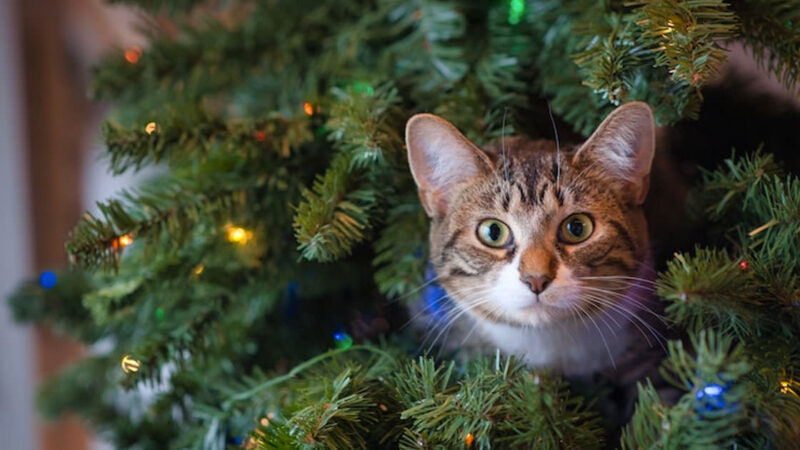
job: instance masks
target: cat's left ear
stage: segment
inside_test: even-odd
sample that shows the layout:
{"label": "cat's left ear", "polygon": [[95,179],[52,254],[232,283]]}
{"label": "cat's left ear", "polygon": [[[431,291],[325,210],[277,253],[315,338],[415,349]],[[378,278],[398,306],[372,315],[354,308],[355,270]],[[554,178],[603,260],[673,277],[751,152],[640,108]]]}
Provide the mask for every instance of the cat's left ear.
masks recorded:
{"label": "cat's left ear", "polygon": [[607,117],[585,143],[580,147],[575,156],[575,161],[597,164],[608,170],[608,175],[624,182],[623,190],[626,197],[638,206],[644,202],[649,186],[650,172],[655,150],[655,129],[653,113],[649,105],[643,102],[631,102],[617,108]]}

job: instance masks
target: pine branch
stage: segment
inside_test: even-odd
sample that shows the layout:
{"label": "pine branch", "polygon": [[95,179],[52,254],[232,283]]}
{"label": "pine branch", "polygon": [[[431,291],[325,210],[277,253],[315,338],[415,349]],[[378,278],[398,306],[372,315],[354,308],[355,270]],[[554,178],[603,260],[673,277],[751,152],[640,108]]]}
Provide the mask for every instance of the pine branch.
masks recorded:
{"label": "pine branch", "polygon": [[153,116],[155,121],[130,129],[111,121],[104,123],[103,131],[109,157],[111,170],[116,175],[132,169],[139,170],[142,166],[156,164],[165,161],[174,164],[203,161],[211,153],[235,155],[244,161],[264,161],[265,153],[285,158],[289,156],[292,150],[307,141],[314,140],[309,128],[309,119],[305,116],[288,119],[278,116],[265,119],[226,122],[202,109],[185,108],[177,110],[172,109]]}
{"label": "pine branch", "polygon": [[302,28],[310,32],[305,37],[310,40],[331,37],[344,23],[350,23],[357,12],[352,8],[305,0],[293,1],[283,0],[278,2],[260,2],[237,17],[206,19],[200,23],[182,22],[171,28],[148,30],[149,46],[131,63],[122,52],[109,54],[94,70],[91,91],[95,98],[103,100],[122,100],[128,102],[126,110],[147,110],[161,105],[163,98],[180,99],[187,104],[208,100],[206,96],[226,93],[236,95],[237,88],[245,88],[245,94],[257,89],[258,84],[278,82],[266,95],[260,95],[260,112],[281,110],[301,113],[303,94],[314,95],[317,89],[310,83],[306,89],[296,89],[298,79],[305,79],[308,69],[321,62],[316,58],[323,47],[310,47],[305,45],[306,39],[293,39],[295,30]]}
{"label": "pine branch", "polygon": [[755,153],[736,158],[735,151],[731,157],[724,160],[723,165],[712,171],[704,171],[702,187],[697,191],[700,200],[696,200],[711,220],[720,220],[728,211],[738,215],[742,212],[739,203],[747,205],[754,202],[754,198],[763,183],[769,179],[769,175],[781,173],[771,154],[762,154],[759,148]]}
{"label": "pine branch", "polygon": [[387,225],[382,229],[378,238],[374,244],[375,256],[372,263],[376,268],[374,279],[379,289],[385,296],[392,298],[407,295],[422,286],[425,267],[427,259],[427,219],[415,194],[411,194],[413,198],[391,208],[386,221]]}
{"label": "pine branch", "polygon": [[46,290],[35,280],[29,280],[18,287],[8,300],[15,321],[22,323],[43,323],[48,325],[58,332],[77,338],[86,343],[93,343],[102,336],[103,332],[101,327],[92,322],[90,314],[83,306],[81,302],[82,297],[91,290],[96,280],[88,274],[82,271],[73,270],[56,272],[56,285]]}
{"label": "pine branch", "polygon": [[[630,97],[630,82],[636,69],[651,57],[652,51],[647,48],[647,43],[634,32],[634,26],[631,16],[622,16],[618,14],[610,13],[608,27],[593,37],[587,49],[574,55],[575,61],[582,68],[584,75],[583,84],[590,87],[605,100],[616,106]],[[600,38],[603,34],[607,34],[607,38]],[[631,39],[631,35],[638,38]]]}
{"label": "pine branch", "polygon": [[325,385],[325,395],[294,414],[286,425],[292,437],[301,442],[305,442],[308,448],[366,448],[366,441],[362,436],[375,426],[379,418],[379,408],[363,389],[354,389],[351,371],[347,369]]}
{"label": "pine branch", "polygon": [[528,371],[512,359],[500,359],[499,352],[493,360],[479,358],[471,362],[457,385],[453,385],[453,364],[437,366],[433,361],[423,359],[409,364],[392,380],[406,406],[401,418],[410,422],[401,442],[402,448],[455,448],[474,445],[478,448],[489,448],[493,445],[509,445],[511,449],[534,444],[538,448],[595,448],[602,446],[603,436],[597,417],[584,408],[581,399],[569,395],[563,382],[548,375]]}
{"label": "pine branch", "polygon": [[467,56],[457,42],[465,35],[467,24],[462,11],[450,2],[440,1],[422,1],[416,0],[409,2],[398,2],[396,6],[388,15],[394,35],[399,38],[390,47],[390,51],[396,55],[396,76],[400,79],[407,79],[412,82],[413,90],[421,96],[433,91],[451,86],[465,76],[470,66],[464,60]]}
{"label": "pine branch", "polygon": [[539,72],[535,82],[540,92],[549,100],[553,111],[573,126],[577,132],[587,136],[592,132],[613,107],[594,94],[590,88],[583,84],[584,79],[573,56],[586,48],[588,38],[579,33],[581,25],[594,22],[594,20],[581,20],[581,10],[590,16],[597,11],[597,2],[583,2],[566,10],[562,9],[562,2],[557,1],[533,2],[525,19],[534,30],[536,41],[542,43],[541,47],[534,50],[535,64]]}
{"label": "pine branch", "polygon": [[582,398],[570,394],[564,381],[558,377],[528,373],[517,378],[510,391],[507,401],[508,412],[505,420],[498,425],[501,431],[505,436],[497,440],[514,448],[521,448],[534,444],[536,448],[583,448],[603,448],[605,441],[605,433],[600,423],[600,417],[586,406]]}
{"label": "pine branch", "polygon": [[521,21],[516,23],[508,18],[513,16],[510,5],[506,4],[498,4],[488,10],[487,25],[487,42],[482,56],[474,65],[475,77],[491,103],[498,106],[518,108],[524,107],[528,104],[529,86],[524,81],[524,70],[529,69],[535,46],[527,23]]}
{"label": "pine branch", "polygon": [[660,297],[670,302],[666,309],[667,316],[695,334],[703,329],[711,327],[744,339],[759,332],[759,328],[769,322],[768,302],[764,300],[751,273],[741,269],[739,261],[733,260],[725,250],[711,250],[696,248],[694,256],[675,253],[675,259],[668,262],[666,271],[660,275],[657,281],[657,292]]}
{"label": "pine branch", "polygon": [[[669,124],[686,117],[697,117],[701,101],[699,87],[716,74],[724,61],[725,53],[716,41],[734,36],[736,29],[733,13],[720,0],[708,0],[681,2],[670,0],[660,0],[656,2],[641,2],[625,3],[625,9],[613,4],[604,6],[596,3],[587,7],[587,13],[575,17],[574,27],[583,40],[574,55],[575,61],[581,68],[585,78],[583,82],[605,101],[615,105],[632,100],[647,101],[653,108],[658,124]],[[606,22],[597,20],[601,16]]]}
{"label": "pine branch", "polygon": [[797,236],[800,231],[800,215],[796,206],[800,201],[800,182],[796,177],[780,175],[781,171],[770,155],[764,155],[757,151],[752,155],[727,159],[723,166],[712,172],[705,172],[703,187],[698,192],[698,203],[715,222],[725,225],[730,232],[729,239],[736,243],[746,266],[769,292],[771,297],[779,300],[778,305],[790,309],[795,304],[800,287],[797,276],[800,271],[800,241]]}
{"label": "pine branch", "polygon": [[636,9],[637,23],[644,30],[642,37],[656,39],[658,44],[655,61],[657,66],[667,67],[675,82],[697,87],[701,86],[718,73],[726,58],[726,51],[719,46],[718,42],[735,36],[739,30],[734,13],[729,10],[729,5],[720,0],[692,0],[688,1],[666,0],[639,2],[632,4],[640,7]]}
{"label": "pine branch", "polygon": [[325,174],[317,178],[311,190],[303,190],[303,201],[297,206],[294,221],[295,233],[302,256],[307,259],[321,261],[330,261],[349,255],[355,245],[365,239],[367,231],[373,227],[382,197],[392,187],[384,180],[392,174],[391,169],[404,159],[403,141],[398,132],[400,120],[396,105],[399,101],[397,90],[388,85],[381,85],[372,90],[335,90],[336,102],[331,106],[332,116],[328,123],[331,139],[339,151]]}
{"label": "pine branch", "polygon": [[759,219],[760,224],[746,233],[749,240],[749,249],[757,251],[764,260],[774,262],[781,261],[796,262],[800,257],[800,198],[800,178],[793,176],[773,176],[767,178],[767,181],[761,184],[750,202],[745,202],[742,209],[750,212]]}
{"label": "pine branch", "polygon": [[204,179],[185,181],[172,181],[153,184],[134,190],[123,191],[118,198],[99,204],[100,217],[87,212],[71,234],[66,246],[71,258],[77,263],[85,267],[93,267],[101,265],[108,267],[117,267],[123,248],[133,240],[143,240],[152,245],[159,243],[164,233],[169,235],[169,240],[161,242],[174,247],[181,244],[190,234],[194,225],[211,217],[221,222],[229,217],[245,203],[245,187],[239,179],[233,185],[217,184],[218,180]]}
{"label": "pine branch", "polygon": [[388,84],[381,84],[374,88],[368,84],[358,92],[353,86],[349,89],[333,89],[332,94],[334,98],[329,119],[326,126],[329,130],[329,137],[339,151],[347,155],[351,162],[351,169],[370,169],[374,165],[384,166],[399,159],[404,159],[403,151],[403,138],[397,131],[401,129],[402,119],[398,106],[400,99],[397,89]]}
{"label": "pine branch", "polygon": [[334,260],[350,254],[354,246],[365,238],[365,234],[370,228],[371,215],[378,206],[378,200],[374,191],[367,189],[355,189],[357,176],[350,171],[351,164],[349,156],[341,153],[336,156],[325,174],[317,178],[311,190],[307,189],[302,192],[303,200],[297,207],[293,225],[301,254],[306,259],[326,262]]}
{"label": "pine branch", "polygon": [[753,54],[765,70],[774,73],[786,89],[796,94],[800,77],[800,3],[795,0],[740,0],[731,2],[741,22],[741,33],[746,43],[751,47]]}
{"label": "pine branch", "polygon": [[671,341],[669,348],[670,354],[664,367],[664,374],[678,387],[688,392],[672,407],[664,405],[650,381],[645,385],[639,385],[639,400],[630,426],[624,431],[621,442],[622,449],[656,448],[677,449],[690,447],[701,449],[725,448],[733,446],[748,429],[747,412],[752,386],[747,383],[746,378],[751,369],[740,346],[734,347],[732,341],[710,331],[701,331],[692,342],[697,354],[693,357],[679,341]]}

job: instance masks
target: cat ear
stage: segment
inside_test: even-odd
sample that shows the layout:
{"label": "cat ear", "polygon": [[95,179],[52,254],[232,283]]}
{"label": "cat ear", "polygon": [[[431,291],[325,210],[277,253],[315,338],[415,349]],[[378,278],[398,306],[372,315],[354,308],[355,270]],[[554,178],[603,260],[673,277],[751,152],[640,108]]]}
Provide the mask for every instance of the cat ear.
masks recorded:
{"label": "cat ear", "polygon": [[575,155],[576,161],[586,160],[604,167],[611,176],[625,181],[624,195],[637,205],[644,203],[649,186],[649,177],[655,150],[655,127],[652,109],[645,102],[631,102],[623,105],[613,111],[582,146]]}
{"label": "cat ear", "polygon": [[446,213],[448,205],[452,200],[455,186],[491,169],[493,165],[488,156],[465,137],[449,122],[435,115],[429,114],[418,114],[409,119],[406,126],[406,141],[409,163],[413,177],[418,187],[421,201],[429,216]]}

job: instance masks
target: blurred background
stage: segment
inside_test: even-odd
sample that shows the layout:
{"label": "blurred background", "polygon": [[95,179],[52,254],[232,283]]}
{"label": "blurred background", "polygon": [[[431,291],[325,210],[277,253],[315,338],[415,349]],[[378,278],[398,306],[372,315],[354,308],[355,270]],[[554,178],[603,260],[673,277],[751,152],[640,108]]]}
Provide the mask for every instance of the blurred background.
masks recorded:
{"label": "blurred background", "polygon": [[[5,299],[21,280],[35,276],[43,270],[67,265],[64,243],[71,229],[84,210],[91,209],[95,201],[113,195],[117,190],[136,183],[138,179],[127,176],[112,178],[106,170],[98,134],[105,110],[114,106],[93,104],[86,97],[86,86],[92,64],[106,51],[113,49],[136,49],[145,45],[136,32],[140,18],[135,11],[98,0],[0,0],[0,269],[0,434],[0,448],[17,450],[38,449],[81,449],[106,447],[101,441],[89,435],[76,419],[67,417],[56,423],[45,423],[37,418],[35,410],[35,389],[38,382],[88,350],[58,336],[57,330],[23,328],[14,324]],[[798,105],[797,99],[789,97],[777,82],[764,75],[742,48],[733,44],[729,67],[751,81],[749,88],[763,91]]]}
{"label": "blurred background", "polygon": [[90,436],[75,418],[66,418],[56,423],[43,423],[35,413],[35,389],[38,382],[86,351],[47,328],[30,329],[14,324],[5,298],[21,280],[35,276],[42,270],[65,266],[67,262],[64,243],[71,229],[84,210],[90,209],[96,200],[110,196],[118,189],[136,183],[132,178],[110,178],[100,157],[99,126],[108,105],[91,104],[85,92],[91,66],[103,52],[116,48],[134,48],[143,44],[136,33],[139,16],[132,10],[98,0],[0,0],[0,269],[0,431],[0,448],[11,450],[104,448],[102,442]]}

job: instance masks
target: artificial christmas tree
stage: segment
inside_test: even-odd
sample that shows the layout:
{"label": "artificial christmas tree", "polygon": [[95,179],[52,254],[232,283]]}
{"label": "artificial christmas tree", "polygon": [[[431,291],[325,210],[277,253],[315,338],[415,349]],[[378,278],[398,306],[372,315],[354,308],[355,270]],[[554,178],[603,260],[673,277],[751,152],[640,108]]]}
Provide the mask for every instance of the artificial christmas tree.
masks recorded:
{"label": "artificial christmas tree", "polygon": [[[120,105],[103,128],[111,170],[117,174],[154,164],[169,167],[168,173],[99,206],[99,214],[85,216],[66,245],[76,268],[23,286],[11,302],[20,320],[48,323],[95,348],[92,355],[49,382],[41,391],[41,409],[50,415],[74,410],[119,448],[460,448],[594,448],[618,445],[595,408],[600,399],[580,400],[557,374],[527,368],[505,355],[453,361],[424,354],[405,325],[404,305],[417,302],[426,287],[427,225],[405,158],[402,135],[405,120],[414,112],[432,111],[453,121],[473,141],[483,144],[512,133],[551,138],[550,107],[561,133],[588,134],[615,105],[635,99],[650,103],[661,126],[696,117],[702,106],[704,85],[718,73],[725,58],[724,40],[740,39],[764,56],[763,64],[792,90],[798,81],[800,3],[789,1],[550,1],[470,2],[389,0],[329,2],[295,1],[130,1],[155,15],[148,47],[110,54],[95,70],[93,96]],[[705,172],[691,205],[702,227],[698,249],[663,260],[656,291],[666,304],[666,318],[689,338],[671,342],[663,373],[682,393],[675,405],[664,402],[648,381],[642,381],[636,412],[618,442],[625,448],[789,448],[800,439],[799,365],[800,183],[764,152],[727,159],[718,169]]]}

